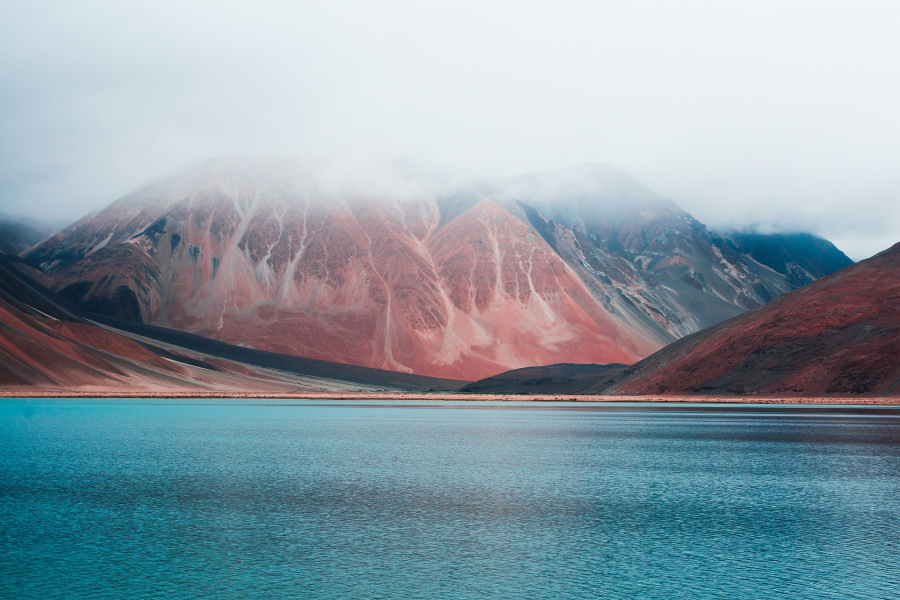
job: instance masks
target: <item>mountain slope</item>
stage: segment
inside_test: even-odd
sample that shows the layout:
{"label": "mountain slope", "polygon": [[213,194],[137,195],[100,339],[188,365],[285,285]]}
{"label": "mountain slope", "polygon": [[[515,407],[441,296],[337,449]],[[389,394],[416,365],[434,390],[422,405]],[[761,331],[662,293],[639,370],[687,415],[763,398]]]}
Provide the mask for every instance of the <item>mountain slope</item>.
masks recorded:
{"label": "mountain slope", "polygon": [[109,392],[233,390],[255,389],[282,392],[297,389],[296,383],[285,378],[268,377],[260,373],[252,375],[248,372],[235,373],[228,368],[161,351],[155,352],[140,344],[116,333],[90,324],[68,310],[49,301],[27,285],[6,261],[0,261],[0,384],[0,389],[14,389]]}
{"label": "mountain slope", "polygon": [[784,295],[760,308],[678,341],[621,373],[611,384],[600,384],[592,391],[613,394],[764,394],[790,396],[900,395],[900,243],[880,254]]}
{"label": "mountain slope", "polygon": [[24,274],[28,269],[0,254],[0,389],[79,391],[138,393],[142,391],[181,393],[201,391],[294,393],[306,391],[453,390],[464,383],[270,353],[225,344],[182,332],[82,312]]}
{"label": "mountain slope", "polygon": [[[712,232],[670,200],[655,195],[626,174],[605,164],[593,164],[565,170],[533,174],[514,179],[506,185],[507,194],[526,210],[532,223],[599,297],[657,329],[668,342],[761,305],[798,285],[784,274],[737,250],[721,236]],[[759,247],[765,247],[775,239],[759,237]]]}
{"label": "mountain slope", "polygon": [[[474,363],[466,368],[467,372],[495,373],[510,364],[544,364],[558,357],[597,357],[605,362],[632,362],[650,349],[662,345],[652,335],[630,327],[604,310],[556,253],[530,227],[490,199],[486,199],[473,206],[442,229],[428,243],[451,308],[447,330],[453,336],[452,343],[442,345],[440,359],[451,363],[462,359]],[[491,363],[491,370],[479,369],[478,364]]]}

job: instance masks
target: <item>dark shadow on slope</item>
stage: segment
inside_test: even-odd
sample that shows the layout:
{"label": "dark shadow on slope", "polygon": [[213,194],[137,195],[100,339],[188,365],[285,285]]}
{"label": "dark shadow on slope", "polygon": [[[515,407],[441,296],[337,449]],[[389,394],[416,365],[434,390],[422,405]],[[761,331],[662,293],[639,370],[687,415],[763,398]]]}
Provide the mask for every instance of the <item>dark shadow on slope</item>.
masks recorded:
{"label": "dark shadow on slope", "polygon": [[560,363],[546,366],[530,367],[512,370],[474,382],[460,389],[464,393],[495,394],[578,394],[611,378],[628,366],[623,364],[606,364],[608,365]]}

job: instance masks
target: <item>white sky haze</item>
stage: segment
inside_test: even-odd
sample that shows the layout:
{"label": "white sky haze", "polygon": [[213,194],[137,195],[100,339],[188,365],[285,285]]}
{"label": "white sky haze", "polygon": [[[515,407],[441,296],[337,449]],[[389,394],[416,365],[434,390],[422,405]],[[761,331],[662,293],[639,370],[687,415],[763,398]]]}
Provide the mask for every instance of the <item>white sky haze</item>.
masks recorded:
{"label": "white sky haze", "polygon": [[603,161],[621,168],[714,228],[753,226],[775,231],[807,230],[829,238],[854,259],[864,258],[900,240],[900,2],[348,2],[206,2],[0,1],[0,211],[70,221],[107,204],[149,178],[227,152],[286,154],[344,163],[377,164],[406,161],[469,176],[509,175]]}

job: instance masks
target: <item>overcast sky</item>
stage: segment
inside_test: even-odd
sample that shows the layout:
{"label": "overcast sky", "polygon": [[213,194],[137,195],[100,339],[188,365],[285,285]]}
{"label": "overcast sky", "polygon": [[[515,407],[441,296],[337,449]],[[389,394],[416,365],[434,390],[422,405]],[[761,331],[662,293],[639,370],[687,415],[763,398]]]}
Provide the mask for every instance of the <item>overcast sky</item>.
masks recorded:
{"label": "overcast sky", "polygon": [[279,153],[353,164],[377,164],[400,160],[469,175],[506,175],[604,161],[620,167],[713,227],[755,225],[767,230],[808,230],[829,238],[854,259],[864,258],[900,240],[900,2],[561,2],[260,2],[121,2],[0,0],[0,211],[54,219],[73,219],[107,204],[143,182],[161,174],[226,152]]}

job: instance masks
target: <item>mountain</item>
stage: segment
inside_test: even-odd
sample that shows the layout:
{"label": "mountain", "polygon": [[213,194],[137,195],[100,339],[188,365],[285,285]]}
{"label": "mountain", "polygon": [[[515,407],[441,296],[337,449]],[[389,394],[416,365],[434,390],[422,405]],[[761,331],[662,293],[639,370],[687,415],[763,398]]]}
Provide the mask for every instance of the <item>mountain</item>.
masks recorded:
{"label": "mountain", "polygon": [[560,362],[633,363],[681,337],[762,304],[795,287],[796,281],[746,254],[664,198],[652,194],[627,175],[603,164],[537,174],[435,194],[409,179],[390,186],[329,186],[298,162],[223,157],[147,185],[69,227],[23,255],[60,294],[89,312],[180,330],[255,349],[369,367],[455,379],[475,380],[515,368]]}
{"label": "mountain", "polygon": [[871,396],[900,395],[900,243],[880,254],[786,294],[762,307],[680,340],[624,371],[610,382],[600,383],[589,391],[612,394],[760,394],[784,396]]}
{"label": "mountain", "polygon": [[0,254],[0,391],[32,393],[42,391],[65,395],[73,392],[132,393],[151,392],[175,394],[213,392],[293,393],[315,391],[393,391],[454,390],[464,383],[275,354],[224,344],[186,333],[84,313],[28,277],[21,263]]}

